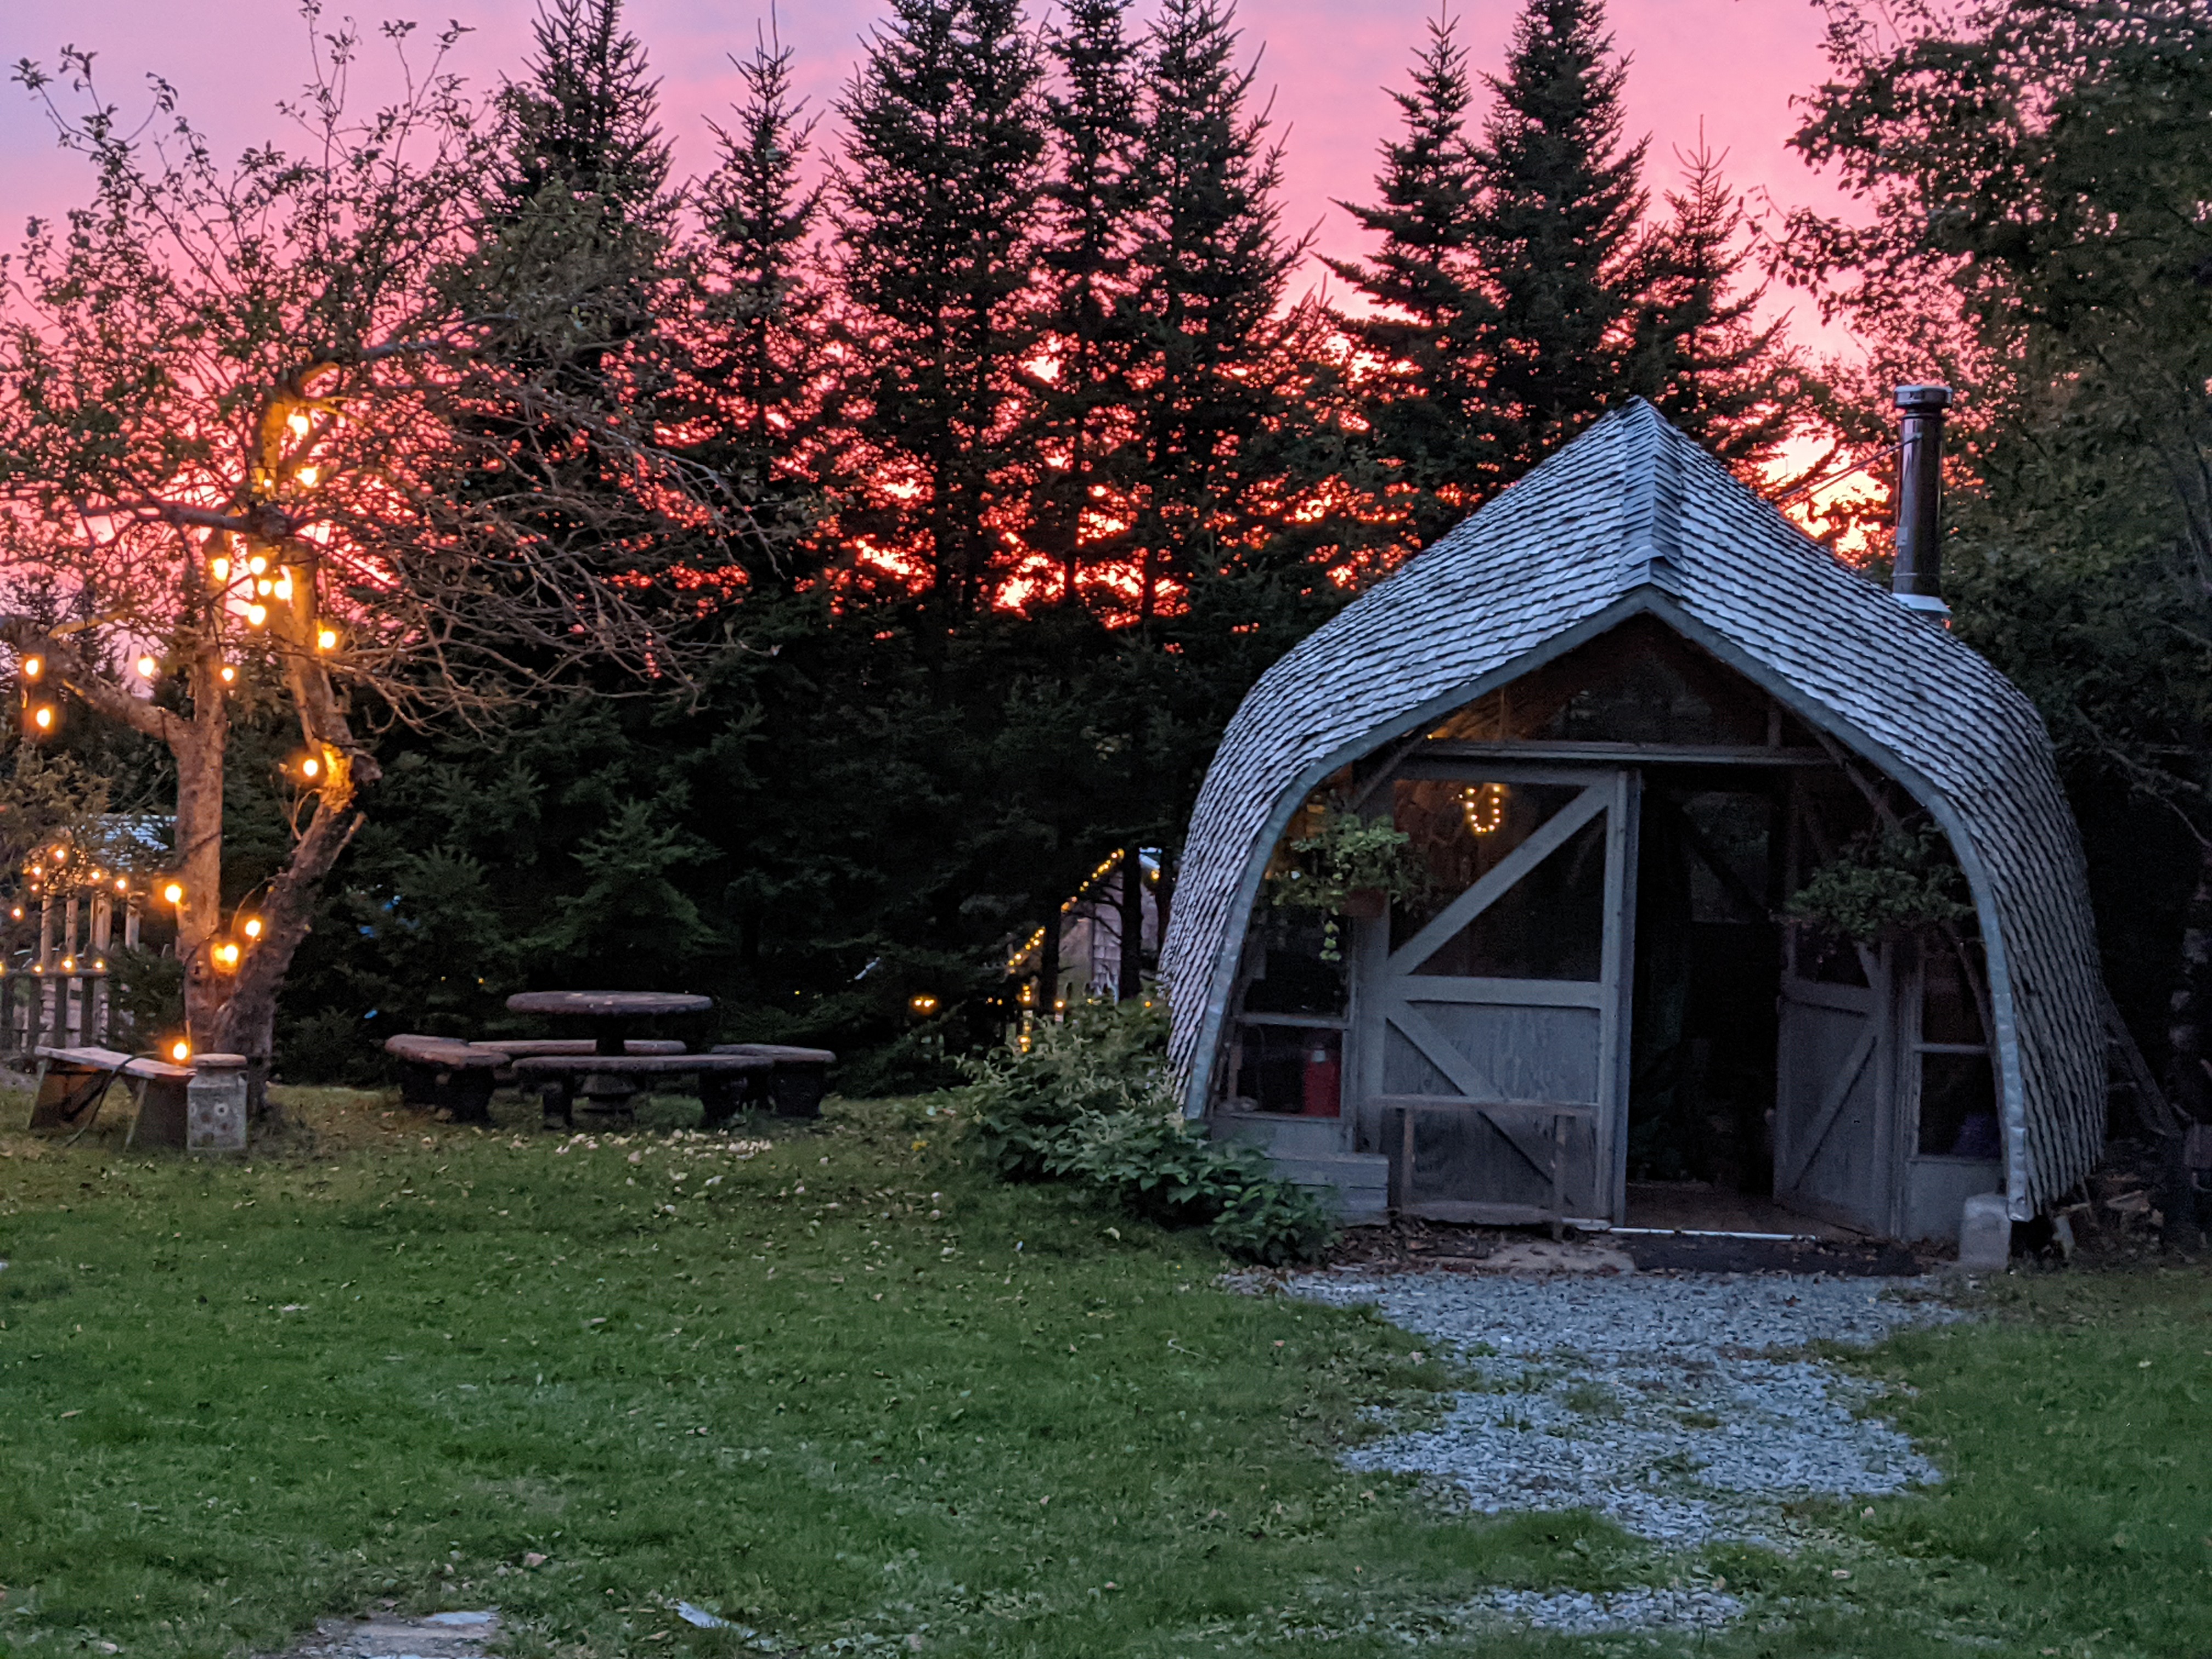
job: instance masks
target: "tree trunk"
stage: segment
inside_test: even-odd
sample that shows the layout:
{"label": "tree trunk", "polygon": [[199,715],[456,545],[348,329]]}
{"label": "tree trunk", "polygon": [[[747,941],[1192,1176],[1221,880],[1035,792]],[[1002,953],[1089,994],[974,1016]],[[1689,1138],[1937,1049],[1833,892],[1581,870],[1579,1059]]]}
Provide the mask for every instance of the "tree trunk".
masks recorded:
{"label": "tree trunk", "polygon": [[215,1026],[215,1041],[221,1050],[244,1054],[248,1060],[249,1113],[258,1120],[267,1117],[266,1088],[273,1052],[273,1030],[278,997],[294,957],[310,930],[312,910],[320,885],[363,819],[350,805],[353,792],[349,778],[343,785],[341,805],[321,801],[310,824],[272,883],[260,908],[262,938],[244,959]]}
{"label": "tree trunk", "polygon": [[[2176,985],[2170,1004],[2167,1102],[2179,1110],[2183,1131],[2190,1123],[2212,1121],[2212,1072],[2207,1063],[2212,1054],[2207,1027],[2212,1024],[2212,844],[2201,848],[2199,879],[2185,914]],[[2163,1200],[2166,1238],[2182,1249],[2195,1249],[2203,1240],[2196,1219],[2194,1196],[2184,1160],[2184,1137],[2179,1133],[2161,1138],[2165,1170]]]}
{"label": "tree trunk", "polygon": [[177,909],[176,952],[183,966],[186,1034],[193,1051],[222,1052],[216,1042],[221,1011],[232,989],[230,977],[219,972],[211,953],[222,924],[222,836],[228,704],[219,651],[211,647],[203,651],[192,667],[192,718],[171,729],[169,744],[178,770],[176,817],[177,879],[184,891]]}
{"label": "tree trunk", "polygon": [[1142,995],[1143,927],[1143,878],[1140,850],[1133,845],[1123,850],[1120,902],[1121,947],[1116,988],[1117,1000],[1127,1001]]}
{"label": "tree trunk", "polygon": [[1062,916],[1058,904],[1052,905],[1043,928],[1040,948],[1036,1015],[1040,1023],[1054,1023],[1057,1018],[1058,991],[1060,971],[1060,933]]}

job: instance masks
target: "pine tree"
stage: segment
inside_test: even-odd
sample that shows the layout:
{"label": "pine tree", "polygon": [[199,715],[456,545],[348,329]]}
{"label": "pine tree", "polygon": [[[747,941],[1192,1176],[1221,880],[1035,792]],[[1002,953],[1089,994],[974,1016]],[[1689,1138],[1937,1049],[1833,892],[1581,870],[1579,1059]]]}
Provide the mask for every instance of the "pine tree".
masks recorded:
{"label": "pine tree", "polygon": [[1060,71],[1060,84],[1048,94],[1054,167],[1045,190],[1048,223],[1038,250],[1048,294],[1044,322],[1052,339],[1053,370],[1037,382],[1040,436],[1048,457],[1041,475],[1032,540],[1058,564],[1058,599],[1065,604],[1079,602],[1085,552],[1109,559],[1115,550],[1109,541],[1086,547],[1086,532],[1096,529],[1095,490],[1112,491],[1118,478],[1119,411],[1126,406],[1132,332],[1129,294],[1131,223],[1139,139],[1139,47],[1125,27],[1133,0],[1069,0],[1066,21],[1047,43]]}
{"label": "pine tree", "polygon": [[1212,0],[1165,0],[1146,43],[1144,117],[1132,273],[1132,304],[1140,331],[1132,381],[1142,388],[1132,414],[1135,467],[1132,500],[1136,621],[1141,628],[1158,615],[1164,586],[1219,572],[1249,541],[1262,510],[1254,492],[1270,477],[1273,424],[1285,415],[1293,326],[1279,313],[1289,274],[1305,250],[1279,232],[1282,149],[1267,139],[1268,117],[1247,108],[1256,70],[1237,66],[1233,9]]}
{"label": "pine tree", "polygon": [[1743,286],[1749,253],[1742,243],[1743,211],[1720,171],[1724,159],[1707,148],[1701,134],[1696,150],[1678,155],[1684,170],[1682,187],[1664,195],[1669,217],[1650,235],[1643,257],[1645,295],[1638,316],[1628,380],[1681,429],[1739,469],[1756,470],[1776,457],[1814,392],[1810,373],[1784,337],[1784,319],[1761,325],[1755,316],[1767,285]]}
{"label": "pine tree", "polygon": [[534,26],[535,51],[524,77],[504,87],[498,100],[502,167],[487,183],[483,210],[483,234],[474,276],[513,320],[503,330],[518,355],[574,355],[593,368],[606,349],[654,330],[655,289],[667,258],[675,203],[668,189],[671,154],[656,123],[657,92],[641,44],[622,28],[621,0],[553,0],[540,5]]}
{"label": "pine tree", "polygon": [[[835,417],[839,387],[826,347],[828,297],[814,251],[824,191],[803,178],[813,122],[791,92],[791,48],[763,38],[750,58],[732,60],[746,88],[732,131],[712,124],[719,161],[697,190],[707,244],[701,262],[707,281],[694,377],[701,390],[702,424],[715,434],[700,457],[747,489],[766,551],[805,526],[811,493],[835,471],[822,435]],[[755,568],[756,580],[778,572],[788,581],[800,573],[786,561],[774,558]]]}
{"label": "pine tree", "polygon": [[1372,362],[1363,368],[1362,401],[1376,447],[1416,489],[1413,534],[1426,544],[1469,505],[1478,481],[1496,471],[1484,416],[1489,378],[1486,349],[1491,301],[1484,273],[1473,255],[1478,182],[1467,125],[1474,85],[1456,17],[1445,14],[1431,21],[1407,89],[1390,93],[1401,112],[1402,136],[1382,145],[1376,206],[1340,203],[1365,230],[1384,239],[1370,262],[1328,259],[1330,269],[1384,310],[1338,320]]}
{"label": "pine tree", "polygon": [[1472,228],[1473,245],[1495,297],[1489,322],[1489,422],[1498,450],[1498,484],[1520,475],[1601,412],[1622,390],[1628,325],[1639,299],[1636,239],[1646,198],[1638,184],[1648,140],[1623,148],[1620,94],[1626,71],[1605,31],[1602,0],[1525,0],[1503,75],[1485,77],[1496,99],[1474,160],[1480,188]]}
{"label": "pine tree", "polygon": [[1030,303],[1045,138],[1040,53],[1014,0],[892,0],[890,21],[870,39],[864,64],[837,106],[851,136],[836,180],[834,212],[857,362],[856,389],[867,402],[857,429],[873,451],[880,484],[868,510],[848,514],[848,532],[910,570],[941,617],[957,621],[988,604],[1014,556],[1006,520],[1033,485],[1024,380],[1040,334]]}

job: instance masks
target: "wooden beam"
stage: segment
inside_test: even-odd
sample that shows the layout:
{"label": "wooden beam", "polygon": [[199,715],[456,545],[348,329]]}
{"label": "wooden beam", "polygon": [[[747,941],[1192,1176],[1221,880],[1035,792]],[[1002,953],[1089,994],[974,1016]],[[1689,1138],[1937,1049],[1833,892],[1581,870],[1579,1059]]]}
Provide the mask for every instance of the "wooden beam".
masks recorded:
{"label": "wooden beam", "polygon": [[1821,748],[1645,744],[1621,742],[1571,741],[1457,740],[1428,741],[1413,751],[1416,757],[1468,760],[1589,762],[1644,764],[1684,764],[1761,767],[1826,767],[1834,763]]}

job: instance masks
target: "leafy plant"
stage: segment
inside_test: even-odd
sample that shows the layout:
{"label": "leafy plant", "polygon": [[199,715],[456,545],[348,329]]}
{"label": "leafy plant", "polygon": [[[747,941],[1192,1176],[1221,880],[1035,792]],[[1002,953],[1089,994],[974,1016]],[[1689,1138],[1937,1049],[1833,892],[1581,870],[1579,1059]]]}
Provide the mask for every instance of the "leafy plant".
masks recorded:
{"label": "leafy plant", "polygon": [[1804,886],[1787,901],[1783,914],[1787,921],[1813,926],[1860,944],[1906,936],[1924,928],[1967,919],[1972,911],[1957,895],[1961,874],[1949,860],[1942,836],[1930,825],[1911,830],[1883,828],[1855,836],[1837,858],[1815,868]]}
{"label": "leafy plant", "polygon": [[1165,1020],[1159,1012],[1134,1004],[1090,1004],[1073,1010],[1065,1024],[1038,1028],[1027,1050],[1007,1047],[967,1064],[974,1079],[961,1094],[978,1162],[1004,1180],[1069,1180],[1112,1197],[1133,1213],[1170,1228],[1204,1227],[1217,1245],[1238,1259],[1276,1264],[1316,1257],[1334,1236],[1334,1224],[1320,1199],[1273,1173],[1264,1151],[1249,1144],[1218,1142],[1183,1116],[1168,1085],[1164,1059]]}
{"label": "leafy plant", "polygon": [[1378,892],[1391,901],[1418,896],[1429,886],[1427,871],[1410,848],[1411,837],[1387,817],[1364,818],[1356,811],[1324,808],[1317,829],[1289,842],[1290,858],[1269,872],[1274,904],[1328,912],[1322,955],[1323,961],[1340,961],[1338,921],[1358,892]]}

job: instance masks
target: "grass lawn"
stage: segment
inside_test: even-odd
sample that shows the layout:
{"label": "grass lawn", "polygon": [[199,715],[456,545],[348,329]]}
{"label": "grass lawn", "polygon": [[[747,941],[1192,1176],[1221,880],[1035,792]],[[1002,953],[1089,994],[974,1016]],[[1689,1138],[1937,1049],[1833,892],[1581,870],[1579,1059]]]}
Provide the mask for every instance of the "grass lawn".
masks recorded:
{"label": "grass lawn", "polygon": [[836,1105],[822,1125],[769,1124],[714,1138],[647,1133],[583,1142],[433,1126],[375,1095],[295,1093],[304,1128],[289,1145],[231,1164],[0,1138],[0,1654],[219,1655],[274,1651],[319,1614],[497,1604],[516,1656],[751,1652],[742,1633],[694,1631],[672,1611],[682,1597],[744,1622],[776,1650],[1054,1656],[1395,1653],[1650,1652],[1645,1637],[1584,1642],[1473,1631],[1453,1609],[1488,1586],[1598,1589],[1723,1577],[1763,1598],[1744,1626],[1661,1647],[1719,1654],[1956,1653],[1962,1635],[1996,1652],[2176,1656],[2212,1653],[2212,1503],[2207,1494],[2212,1296],[2198,1273],[2030,1281],[1974,1328],[1906,1337],[1865,1363],[1918,1389],[1902,1414],[1955,1476],[1936,1493],[1821,1514],[1821,1540],[1790,1559],[1740,1547],[1669,1559],[1586,1517],[1467,1518],[1335,1460],[1377,1411],[1427,1410],[1449,1376],[1408,1337],[1361,1315],[1222,1291],[1215,1255],[1054,1193],[981,1183],[946,1155],[939,1121],[904,1103]]}

